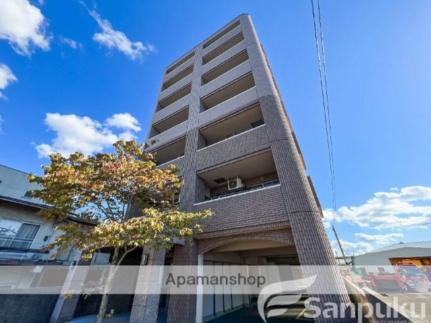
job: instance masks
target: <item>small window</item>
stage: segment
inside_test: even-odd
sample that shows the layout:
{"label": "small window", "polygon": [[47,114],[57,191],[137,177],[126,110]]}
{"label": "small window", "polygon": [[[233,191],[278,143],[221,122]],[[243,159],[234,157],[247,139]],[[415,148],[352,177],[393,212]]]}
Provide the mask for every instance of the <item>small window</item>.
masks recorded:
{"label": "small window", "polygon": [[179,205],[180,203],[180,192],[176,192],[173,197],[173,205]]}
{"label": "small window", "polygon": [[38,231],[40,226],[38,225],[23,223],[13,220],[8,220],[2,219],[0,222],[0,247],[22,248],[26,249],[30,247]]}

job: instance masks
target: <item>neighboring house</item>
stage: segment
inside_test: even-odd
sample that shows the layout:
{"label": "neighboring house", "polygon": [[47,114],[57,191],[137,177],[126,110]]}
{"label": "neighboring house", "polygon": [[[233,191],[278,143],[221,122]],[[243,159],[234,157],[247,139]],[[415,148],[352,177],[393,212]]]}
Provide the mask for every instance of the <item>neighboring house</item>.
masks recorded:
{"label": "neighboring house", "polygon": [[[48,322],[58,299],[58,295],[9,294],[11,290],[17,288],[29,288],[43,285],[45,277],[49,278],[51,274],[49,270],[45,272],[40,265],[69,265],[79,260],[81,253],[75,248],[70,248],[61,252],[52,249],[48,251],[47,246],[54,241],[61,233],[56,227],[56,223],[52,220],[48,220],[41,216],[39,211],[47,206],[42,201],[29,197],[27,192],[38,188],[38,186],[29,182],[27,173],[6,166],[0,165],[0,265],[27,266],[39,265],[30,271],[22,270],[3,270],[0,277],[0,322],[20,322],[24,323],[43,322]],[[85,222],[71,215],[67,221],[77,221],[85,225],[92,225],[93,223]]]}
{"label": "neighboring house", "polygon": [[353,264],[358,267],[367,266],[367,272],[378,272],[378,267],[384,267],[386,271],[390,271],[394,270],[391,266],[399,265],[431,266],[431,241],[425,241],[421,242],[413,242],[405,243],[401,242],[397,244],[392,245],[361,255],[353,257]]}
{"label": "neighboring house", "polygon": [[[72,248],[61,252],[54,250],[47,250],[47,246],[54,241],[62,233],[55,228],[56,223],[52,220],[47,220],[38,213],[41,209],[47,207],[42,201],[29,197],[27,192],[39,188],[36,184],[31,183],[27,180],[29,174],[6,166],[0,165],[0,264],[22,264],[47,263],[68,264],[79,259],[81,253],[77,250]],[[78,221],[84,224],[90,224],[70,215],[69,221]]]}

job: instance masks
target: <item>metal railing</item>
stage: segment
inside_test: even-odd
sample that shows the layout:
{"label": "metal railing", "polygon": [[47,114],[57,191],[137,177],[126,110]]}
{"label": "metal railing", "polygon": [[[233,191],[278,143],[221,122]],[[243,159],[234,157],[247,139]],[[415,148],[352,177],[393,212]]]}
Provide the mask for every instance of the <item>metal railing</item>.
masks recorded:
{"label": "metal railing", "polygon": [[279,180],[277,179],[273,180],[264,182],[254,185],[248,187],[244,187],[239,189],[218,193],[213,196],[209,197],[207,196],[206,195],[205,200],[214,200],[225,197],[235,195],[241,193],[252,191],[272,186],[279,184]]}
{"label": "metal railing", "polygon": [[0,237],[0,247],[12,248],[23,249],[29,249],[33,241],[32,239],[21,239],[13,237]]}

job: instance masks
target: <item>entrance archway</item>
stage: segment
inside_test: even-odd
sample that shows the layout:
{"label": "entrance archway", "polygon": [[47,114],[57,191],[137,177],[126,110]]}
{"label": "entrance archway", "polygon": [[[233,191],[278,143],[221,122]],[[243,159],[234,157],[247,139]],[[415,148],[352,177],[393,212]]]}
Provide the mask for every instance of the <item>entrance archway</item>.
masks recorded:
{"label": "entrance archway", "polygon": [[[199,249],[198,262],[199,266],[207,266],[216,265],[224,267],[230,265],[299,265],[296,248],[290,238],[289,231],[282,234],[276,233],[272,235],[267,232],[262,234],[258,233],[252,235],[232,237],[221,239],[211,239],[199,241]],[[203,322],[211,320],[218,320],[222,317],[235,316],[239,315],[243,312],[253,316],[258,323],[260,319],[255,308],[258,295],[234,295],[228,287],[223,290],[223,294],[213,293],[215,294],[197,295],[196,304],[196,322]],[[252,323],[249,319],[247,323]]]}

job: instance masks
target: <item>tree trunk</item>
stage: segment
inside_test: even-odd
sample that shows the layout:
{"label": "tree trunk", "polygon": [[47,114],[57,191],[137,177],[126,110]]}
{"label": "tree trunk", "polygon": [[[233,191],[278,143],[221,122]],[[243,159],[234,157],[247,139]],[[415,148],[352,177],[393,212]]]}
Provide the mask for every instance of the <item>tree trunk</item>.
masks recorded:
{"label": "tree trunk", "polygon": [[119,248],[114,248],[114,252],[112,258],[111,264],[106,281],[105,280],[104,292],[102,295],[101,304],[100,302],[99,311],[97,317],[97,323],[103,323],[106,314],[109,297],[109,293],[113,276],[115,272],[115,267],[119,264],[117,264],[119,253]]}

